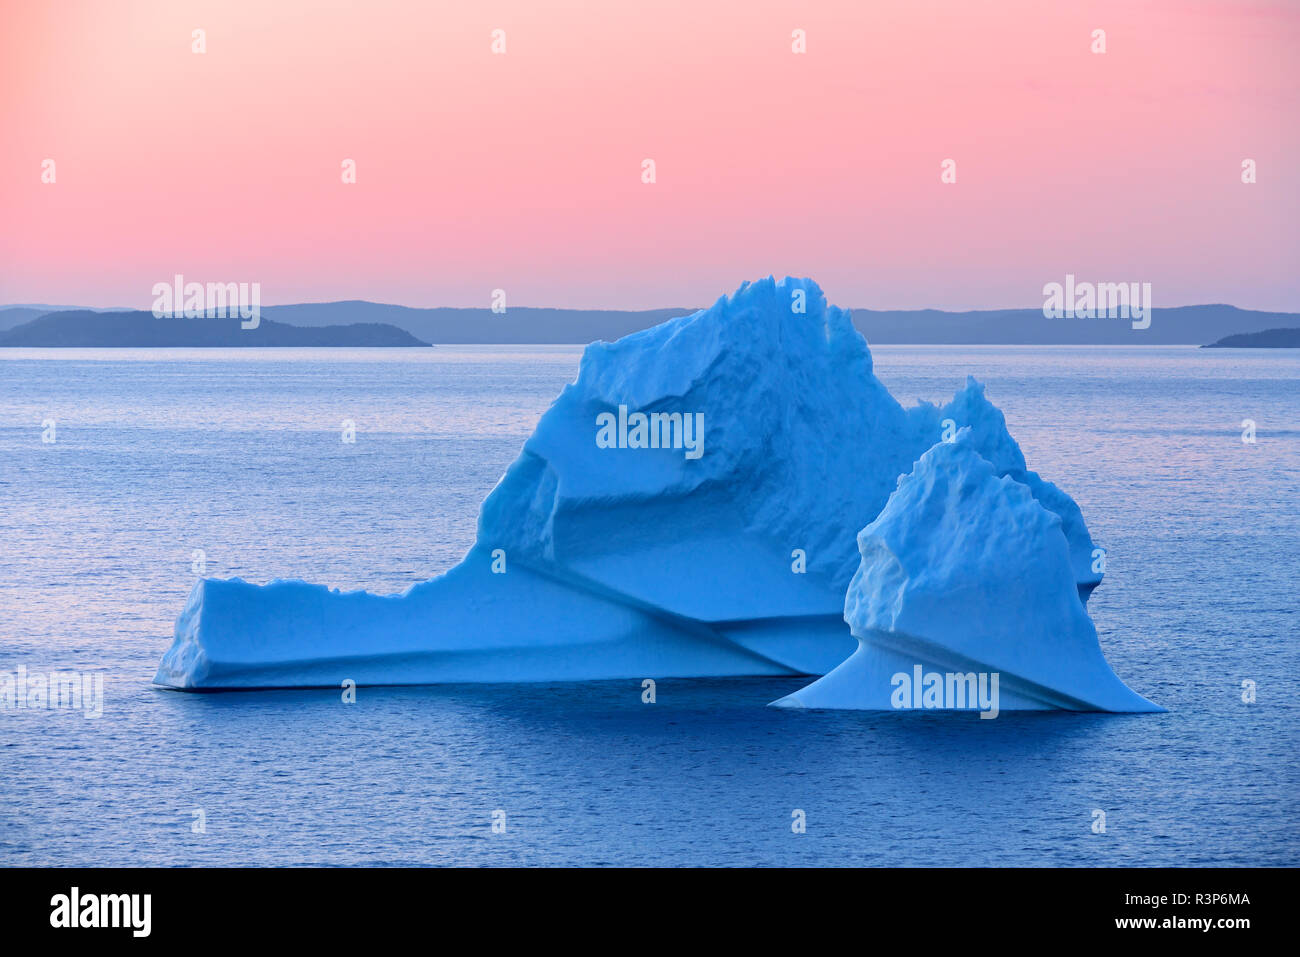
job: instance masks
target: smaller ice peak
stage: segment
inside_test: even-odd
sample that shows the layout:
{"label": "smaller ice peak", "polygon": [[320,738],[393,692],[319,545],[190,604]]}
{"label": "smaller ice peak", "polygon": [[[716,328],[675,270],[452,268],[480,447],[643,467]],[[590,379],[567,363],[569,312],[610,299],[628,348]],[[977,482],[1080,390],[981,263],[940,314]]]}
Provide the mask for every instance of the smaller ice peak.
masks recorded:
{"label": "smaller ice peak", "polygon": [[1009,476],[1028,488],[1040,505],[1059,516],[1068,543],[1078,594],[1085,602],[1104,577],[1104,551],[1097,547],[1090,534],[1080,508],[1073,498],[1054,484],[1041,478],[1037,472],[1028,470],[1021,448],[1009,432],[1003,412],[986,397],[984,384],[968,374],[965,386],[957,392],[952,400],[941,407],[923,401],[908,411],[915,425],[923,434],[935,437],[939,441],[952,441],[960,428],[969,430],[968,440],[999,476]]}
{"label": "smaller ice peak", "polygon": [[[977,447],[977,434],[967,426],[926,452],[900,483],[880,514],[857,535],[861,561],[846,594],[844,617],[860,644],[855,654],[824,677],[776,703],[788,707],[888,710],[927,708],[992,711],[1044,709],[1138,712],[1164,711],[1127,687],[1112,671],[1101,650],[1096,631],[1079,596],[1062,518],[1038,502],[1030,488],[1011,474],[1001,475]],[[996,686],[997,700],[981,708]]]}

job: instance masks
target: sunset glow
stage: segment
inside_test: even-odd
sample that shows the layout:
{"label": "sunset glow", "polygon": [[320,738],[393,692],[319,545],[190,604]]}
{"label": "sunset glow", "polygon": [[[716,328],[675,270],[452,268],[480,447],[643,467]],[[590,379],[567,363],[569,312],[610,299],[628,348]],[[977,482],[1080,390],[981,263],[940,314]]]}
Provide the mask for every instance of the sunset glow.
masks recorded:
{"label": "sunset glow", "polygon": [[[637,308],[705,305],[743,280],[771,274],[811,275],[842,305],[883,308],[1038,306],[1043,284],[1067,275],[1152,283],[1158,306],[1218,301],[1265,309],[1300,309],[1300,203],[1298,196],[1300,6],[1265,2],[1009,2],[996,15],[963,0],[612,4],[574,2],[416,3],[116,2],[6,3],[0,33],[0,301],[149,307],[153,283],[180,273],[200,279],[260,282],[265,303],[361,298],[415,305],[484,305],[498,286],[518,305]],[[1092,30],[1106,30],[1106,54],[1090,52]],[[940,183],[943,160],[956,160],[957,183]],[[341,182],[343,160],[356,160],[357,183]],[[1241,182],[1244,159],[1257,162],[1258,182]],[[492,30],[505,30],[507,53],[492,53]],[[806,31],[807,53],[792,53],[793,30]],[[191,52],[193,30],[205,30],[206,53]],[[55,160],[57,181],[42,183],[43,160]],[[645,158],[655,160],[656,183],[641,182]]]}

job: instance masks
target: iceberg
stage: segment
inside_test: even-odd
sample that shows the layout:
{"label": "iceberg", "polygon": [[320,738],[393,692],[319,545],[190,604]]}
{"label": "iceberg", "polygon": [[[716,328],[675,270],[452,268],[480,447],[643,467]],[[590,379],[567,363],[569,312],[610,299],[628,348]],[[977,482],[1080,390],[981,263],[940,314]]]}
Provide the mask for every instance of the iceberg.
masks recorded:
{"label": "iceberg", "polygon": [[978,447],[969,428],[925,452],[909,475],[903,476],[881,513],[857,535],[861,562],[847,591],[844,616],[859,644],[853,655],[821,678],[774,704],[787,707],[881,710],[923,708],[979,711],[994,718],[1000,710],[1068,709],[1085,711],[1148,712],[1165,710],[1129,689],[1110,669],[1076,585],[1065,521],[1034,497],[1030,487],[1011,474],[1000,474]]}
{"label": "iceberg", "polygon": [[480,510],[475,544],[454,569],[395,595],[346,592],[300,581],[199,580],[193,588],[154,680],[161,685],[190,690],[366,684],[540,681],[657,677],[826,674],[858,647],[843,618],[844,595],[859,563],[854,537],[884,509],[899,478],[954,425],[967,429],[966,443],[1059,519],[1073,583],[1082,599],[1099,583],[1090,535],[1074,500],[1027,468],[1022,453],[980,384],[971,378],[949,404],[903,407],[874,375],[871,353],[847,312],[831,305],[810,279],[749,282],[704,310],[584,351],[576,379],[555,400]]}

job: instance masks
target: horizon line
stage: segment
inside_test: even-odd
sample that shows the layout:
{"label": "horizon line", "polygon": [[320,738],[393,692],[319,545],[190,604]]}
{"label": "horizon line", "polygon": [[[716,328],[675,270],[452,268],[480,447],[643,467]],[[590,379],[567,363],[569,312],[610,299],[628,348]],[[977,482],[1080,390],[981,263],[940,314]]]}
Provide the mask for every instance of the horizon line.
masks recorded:
{"label": "horizon line", "polygon": [[[418,306],[378,300],[352,298],[348,299],[307,300],[258,304],[263,309],[297,306],[323,306],[353,303],[416,310],[473,310],[492,311],[489,305],[450,305]],[[947,314],[1028,311],[1042,311],[1042,304],[1030,306],[1000,306],[947,309],[935,307],[874,307],[864,306],[838,307],[850,312],[931,312]],[[633,308],[612,306],[584,307],[524,305],[511,305],[505,311],[526,309],[574,312],[601,312],[638,313],[678,311],[688,314],[709,309],[711,305],[694,307],[668,306]],[[152,307],[106,306],[59,303],[0,303],[0,310],[24,308],[58,311],[99,311],[152,312]],[[1203,307],[1224,307],[1246,312],[1293,315],[1300,314],[1300,309],[1273,309],[1242,307],[1228,302],[1194,302],[1151,307],[1154,311]]]}

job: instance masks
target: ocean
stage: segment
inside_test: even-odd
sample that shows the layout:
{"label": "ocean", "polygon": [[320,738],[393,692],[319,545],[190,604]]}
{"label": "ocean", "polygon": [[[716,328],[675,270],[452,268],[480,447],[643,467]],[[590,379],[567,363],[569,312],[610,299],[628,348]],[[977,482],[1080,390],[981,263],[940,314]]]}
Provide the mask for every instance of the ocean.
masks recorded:
{"label": "ocean", "polygon": [[659,680],[655,704],[643,704],[640,680],[571,684],[361,688],[349,706],[335,689],[194,695],[156,689],[150,682],[196,573],[263,582],[280,576],[391,593],[450,568],[472,544],[478,508],[550,402],[577,372],[578,346],[434,347],[430,349],[0,350],[0,675],[75,670],[103,675],[102,717],[67,709],[0,709],[0,865],[1293,865],[1300,862],[1300,633],[1300,360],[1294,350],[1199,350],[1188,347],[874,347],[876,372],[903,402],[946,400],[973,373],[1004,413],[1032,468],[1073,495],[1107,557],[1107,578],[1088,603],[1105,653],[1119,677],[1170,712],[1156,715],[871,713],[794,711],[764,707],[808,679]]}

